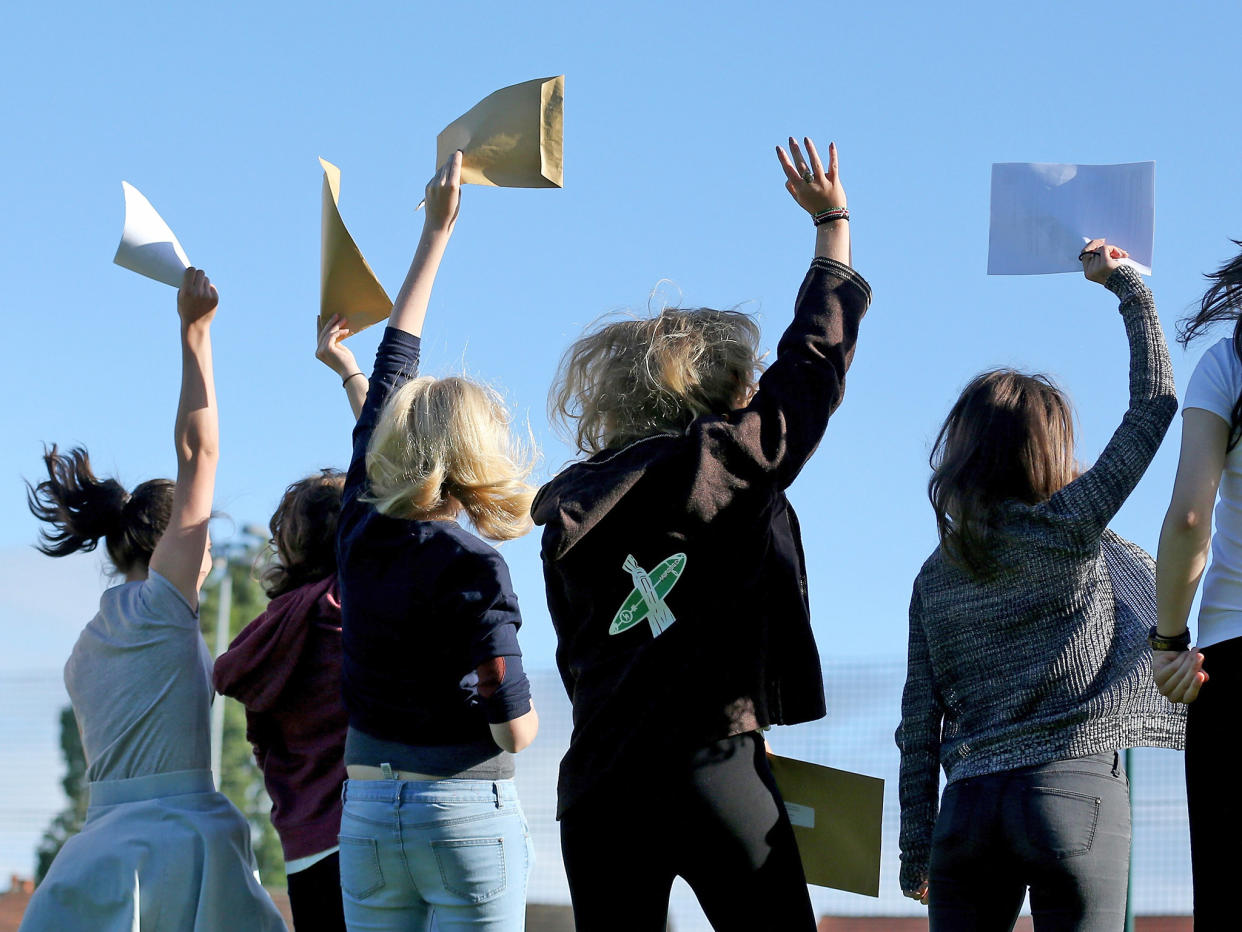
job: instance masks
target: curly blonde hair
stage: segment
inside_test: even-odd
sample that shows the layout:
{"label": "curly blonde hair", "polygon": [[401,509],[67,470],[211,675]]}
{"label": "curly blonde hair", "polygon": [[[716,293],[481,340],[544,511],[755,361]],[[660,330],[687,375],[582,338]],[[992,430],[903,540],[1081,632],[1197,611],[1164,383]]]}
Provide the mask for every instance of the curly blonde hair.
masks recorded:
{"label": "curly blonde hair", "polygon": [[732,310],[667,308],[655,317],[634,317],[597,324],[568,348],[562,359],[548,400],[549,417],[582,452],[589,455],[657,434],[682,431],[698,416],[728,412],[751,394],[762,369],[759,352],[760,327],[748,314]]}
{"label": "curly blonde hair", "polygon": [[453,499],[460,504],[479,533],[492,540],[509,540],[527,533],[532,527],[529,512],[535,489],[525,481],[534,467],[534,447],[517,442],[511,431],[511,416],[502,398],[496,390],[463,377],[434,378],[425,376],[407,382],[392,393],[382,410],[365,456],[369,488],[364,497],[386,516],[421,521],[451,513]]}

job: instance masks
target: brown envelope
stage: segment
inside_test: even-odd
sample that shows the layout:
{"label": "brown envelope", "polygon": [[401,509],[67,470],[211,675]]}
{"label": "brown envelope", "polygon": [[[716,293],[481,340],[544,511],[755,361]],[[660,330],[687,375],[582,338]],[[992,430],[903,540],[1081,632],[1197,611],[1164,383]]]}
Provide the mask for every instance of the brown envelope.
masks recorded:
{"label": "brown envelope", "polygon": [[768,755],[768,761],[790,816],[808,883],[876,897],[879,893],[879,880],[884,780],[783,757]]}
{"label": "brown envelope", "polygon": [[442,165],[456,149],[463,150],[462,182],[482,185],[543,188],[563,186],[563,113],[564,79],[564,75],[524,82],[494,92],[443,130],[437,138],[437,165]]}
{"label": "brown envelope", "polygon": [[393,304],[346,228],[338,208],[340,181],[340,171],[335,165],[320,158],[324,174],[322,195],[321,244],[321,304],[317,328],[334,314],[341,314],[352,334],[389,317]]}

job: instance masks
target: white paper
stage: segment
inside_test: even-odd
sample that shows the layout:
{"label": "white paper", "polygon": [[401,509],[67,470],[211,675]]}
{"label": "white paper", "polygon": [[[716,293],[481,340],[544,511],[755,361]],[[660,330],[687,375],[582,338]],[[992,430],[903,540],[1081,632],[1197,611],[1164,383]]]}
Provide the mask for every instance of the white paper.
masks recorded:
{"label": "white paper", "polygon": [[115,264],[176,288],[180,287],[185,269],[191,264],[175,235],[145,197],[133,186],[122,180],[125,203],[125,222],[121,240],[114,258]]}
{"label": "white paper", "polygon": [[1154,233],[1155,162],[1140,162],[1110,165],[1083,165],[1056,163],[995,163],[992,167],[988,275],[1018,275],[1081,272],[1083,266],[1077,258],[1083,246],[1093,238],[1102,238],[1130,253],[1129,263],[1145,275],[1151,274]]}

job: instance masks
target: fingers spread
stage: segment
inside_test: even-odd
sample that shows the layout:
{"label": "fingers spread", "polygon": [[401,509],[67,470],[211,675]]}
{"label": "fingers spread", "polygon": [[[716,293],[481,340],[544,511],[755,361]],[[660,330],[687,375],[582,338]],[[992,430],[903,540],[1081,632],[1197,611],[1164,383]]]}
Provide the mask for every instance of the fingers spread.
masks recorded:
{"label": "fingers spread", "polygon": [[795,183],[800,180],[800,176],[793,166],[789,157],[781,146],[776,147],[778,159],[790,183]]}

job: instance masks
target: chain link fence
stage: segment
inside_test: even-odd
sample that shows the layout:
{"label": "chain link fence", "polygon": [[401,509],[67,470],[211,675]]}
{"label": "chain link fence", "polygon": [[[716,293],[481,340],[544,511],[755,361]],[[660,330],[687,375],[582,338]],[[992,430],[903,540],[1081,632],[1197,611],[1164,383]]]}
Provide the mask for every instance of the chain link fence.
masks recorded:
{"label": "chain link fence", "polygon": [[[898,719],[905,668],[901,658],[832,661],[824,665],[829,715],[819,722],[773,730],[768,737],[776,753],[883,778],[885,786],[880,894],[876,899],[812,887],[816,914],[844,916],[919,916],[924,908],[900,895],[898,884],[898,753],[892,738]],[[68,702],[58,671],[0,675],[4,712],[0,719],[0,873],[28,877],[32,875],[36,848],[51,819],[67,804],[59,786],[64,770],[59,748],[59,711]],[[1189,847],[1181,753],[1137,748],[1130,757],[1133,813],[1132,904],[1136,915],[1188,915],[1191,907]],[[571,723],[567,699],[555,672],[532,673],[532,689],[542,718],[539,740],[518,757],[518,786],[535,842],[536,861],[529,888],[530,903],[568,903],[555,814],[555,788],[559,760],[568,744]],[[709,928],[689,889],[679,881],[670,908],[670,925],[677,932],[693,932]]]}

